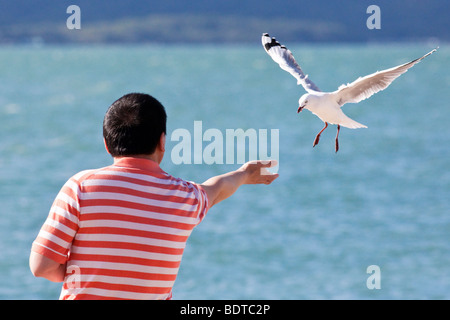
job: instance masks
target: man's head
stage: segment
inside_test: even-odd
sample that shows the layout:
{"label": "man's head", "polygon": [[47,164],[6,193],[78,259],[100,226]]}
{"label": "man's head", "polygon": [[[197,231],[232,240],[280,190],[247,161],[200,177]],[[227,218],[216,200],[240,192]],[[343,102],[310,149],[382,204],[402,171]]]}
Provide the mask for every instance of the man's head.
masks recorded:
{"label": "man's head", "polygon": [[150,95],[137,93],[130,93],[115,101],[109,108],[105,116],[103,124],[103,135],[108,152],[114,157],[144,155],[149,155],[154,153],[160,141],[162,135],[166,133],[166,124],[167,116],[163,105],[157,100]]}

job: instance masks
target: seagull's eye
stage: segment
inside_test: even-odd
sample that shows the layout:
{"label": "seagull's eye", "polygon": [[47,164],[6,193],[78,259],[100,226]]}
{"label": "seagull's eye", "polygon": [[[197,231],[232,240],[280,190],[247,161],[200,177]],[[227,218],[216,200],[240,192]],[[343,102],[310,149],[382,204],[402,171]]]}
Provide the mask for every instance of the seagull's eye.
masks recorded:
{"label": "seagull's eye", "polygon": [[309,103],[308,102],[308,100],[305,100],[305,104]]}

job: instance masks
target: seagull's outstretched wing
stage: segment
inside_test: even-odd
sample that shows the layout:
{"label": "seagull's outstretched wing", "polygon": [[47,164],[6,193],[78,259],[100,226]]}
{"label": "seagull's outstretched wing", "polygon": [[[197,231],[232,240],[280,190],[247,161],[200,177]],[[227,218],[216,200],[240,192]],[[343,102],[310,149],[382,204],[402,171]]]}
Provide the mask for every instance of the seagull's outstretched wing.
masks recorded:
{"label": "seagull's outstretched wing", "polygon": [[290,50],[280,44],[275,38],[271,38],[266,32],[262,36],[262,44],[264,48],[274,61],[279,64],[282,69],[288,72],[292,75],[297,79],[297,84],[301,84],[308,92],[313,91],[321,92],[321,90],[310,80],[309,80],[307,75],[305,75],[293,56]]}
{"label": "seagull's outstretched wing", "polygon": [[437,48],[422,57],[402,65],[381,71],[362,77],[347,85],[341,85],[337,91],[332,93],[336,95],[336,99],[340,107],[346,103],[357,103],[367,98],[380,91],[385,89],[398,77],[423,59],[437,50]]}

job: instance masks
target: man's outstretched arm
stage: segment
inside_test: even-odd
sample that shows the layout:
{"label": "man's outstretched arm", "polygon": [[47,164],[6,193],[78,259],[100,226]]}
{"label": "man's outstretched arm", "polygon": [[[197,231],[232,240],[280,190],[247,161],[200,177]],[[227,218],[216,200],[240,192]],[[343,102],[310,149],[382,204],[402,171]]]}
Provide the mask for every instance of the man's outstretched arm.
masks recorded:
{"label": "man's outstretched arm", "polygon": [[272,167],[277,165],[276,161],[273,160],[269,161],[252,161],[245,164],[237,170],[221,175],[210,178],[201,185],[207,194],[210,202],[210,207],[231,196],[242,184],[270,184],[279,176],[278,174],[270,173],[266,168]]}

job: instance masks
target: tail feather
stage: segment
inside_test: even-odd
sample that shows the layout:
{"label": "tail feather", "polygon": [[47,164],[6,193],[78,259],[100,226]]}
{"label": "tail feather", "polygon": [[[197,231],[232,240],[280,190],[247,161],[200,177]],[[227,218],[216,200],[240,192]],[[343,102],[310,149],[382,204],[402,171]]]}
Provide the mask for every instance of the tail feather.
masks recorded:
{"label": "tail feather", "polygon": [[347,116],[346,114],[341,111],[343,110],[339,110],[339,120],[337,124],[352,129],[362,128],[366,128],[368,127],[364,125],[360,123],[359,123],[352,119]]}
{"label": "tail feather", "polygon": [[345,121],[340,121],[339,125],[352,129],[362,128],[366,128],[368,127],[351,119],[347,117],[348,118],[343,120]]}

